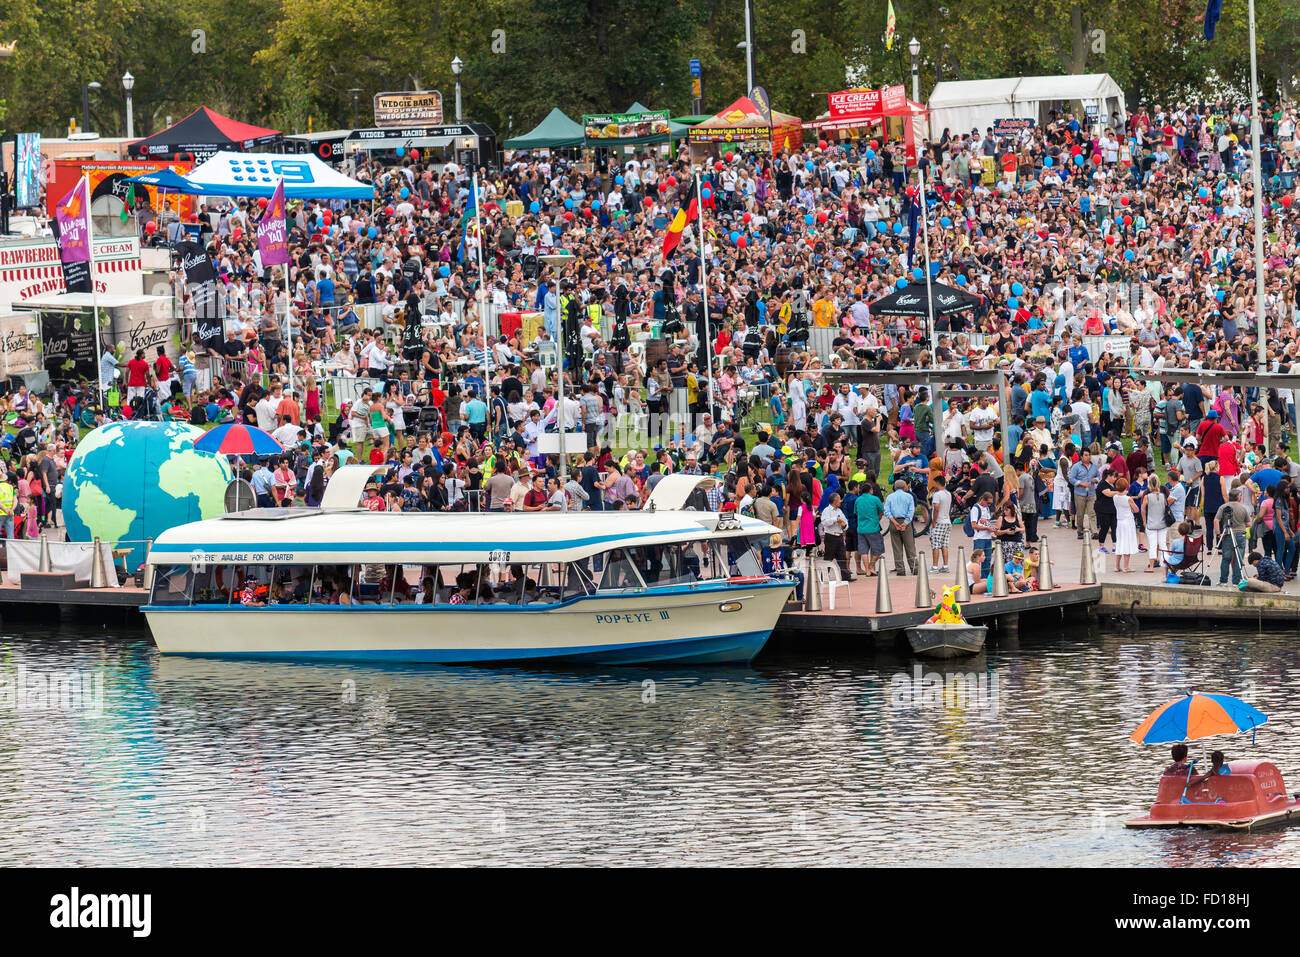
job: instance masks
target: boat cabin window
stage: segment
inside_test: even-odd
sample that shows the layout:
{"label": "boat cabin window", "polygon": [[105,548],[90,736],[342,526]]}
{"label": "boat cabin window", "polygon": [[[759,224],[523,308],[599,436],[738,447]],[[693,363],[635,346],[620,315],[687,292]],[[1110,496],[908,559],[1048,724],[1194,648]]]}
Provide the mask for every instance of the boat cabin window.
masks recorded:
{"label": "boat cabin window", "polygon": [[645,584],[637,570],[633,557],[634,549],[617,548],[606,553],[599,585],[599,591],[615,591],[638,590],[644,588]]}
{"label": "boat cabin window", "polygon": [[[574,563],[463,563],[436,565],[389,563],[364,563],[336,565],[267,565],[158,566],[150,602],[154,605],[219,605],[223,606],[328,605],[388,606],[425,605],[481,607],[505,605],[544,605],[593,594],[597,590],[589,562]],[[609,584],[602,587],[641,587],[629,555],[622,552],[619,560],[602,562]],[[620,586],[611,584],[617,580],[630,583]]]}

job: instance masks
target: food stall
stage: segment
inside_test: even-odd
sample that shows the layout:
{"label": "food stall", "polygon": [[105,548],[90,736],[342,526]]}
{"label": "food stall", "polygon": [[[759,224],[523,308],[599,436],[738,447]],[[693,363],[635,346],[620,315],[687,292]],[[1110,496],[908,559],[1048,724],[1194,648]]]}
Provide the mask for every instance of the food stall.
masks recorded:
{"label": "food stall", "polygon": [[741,97],[724,110],[690,128],[687,136],[692,157],[716,156],[728,150],[755,153],[768,153],[775,156],[784,151],[794,151],[802,148],[803,134],[801,120],[797,117],[772,110],[769,118],[749,97]]}

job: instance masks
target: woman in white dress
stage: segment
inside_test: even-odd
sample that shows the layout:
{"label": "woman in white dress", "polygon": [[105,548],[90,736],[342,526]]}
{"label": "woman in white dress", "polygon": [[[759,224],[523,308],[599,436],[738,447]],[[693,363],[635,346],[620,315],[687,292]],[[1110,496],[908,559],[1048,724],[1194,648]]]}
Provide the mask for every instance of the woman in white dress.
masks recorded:
{"label": "woman in white dress", "polygon": [[1102,489],[1102,493],[1112,496],[1115,505],[1117,522],[1115,537],[1116,572],[1131,572],[1132,556],[1138,552],[1138,540],[1134,515],[1138,509],[1137,503],[1128,495],[1129,484],[1125,483],[1113,491]]}

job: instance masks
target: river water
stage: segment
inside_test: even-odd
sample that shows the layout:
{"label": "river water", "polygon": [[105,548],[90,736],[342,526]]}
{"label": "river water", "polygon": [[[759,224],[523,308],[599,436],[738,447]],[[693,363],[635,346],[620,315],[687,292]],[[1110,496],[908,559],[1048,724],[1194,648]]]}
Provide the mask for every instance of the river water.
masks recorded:
{"label": "river water", "polygon": [[[391,668],[162,658],[143,630],[29,626],[0,641],[0,809],[0,865],[331,865],[532,864],[671,865],[1294,865],[1300,862],[1300,829],[1253,835],[1125,831],[1122,820],[1145,812],[1169,753],[1129,743],[1128,734],[1152,708],[1188,689],[1237,693],[1271,716],[1253,748],[1248,736],[1214,740],[1232,759],[1265,756],[1279,764],[1291,790],[1300,790],[1300,741],[1291,693],[1300,656],[1293,634],[1144,632],[1136,638],[1084,630],[1034,633],[956,664],[924,663],[902,655],[768,655],[753,668],[569,670]],[[924,693],[926,673],[986,676],[967,692]],[[69,672],[79,680],[59,694],[40,698],[42,683]],[[21,673],[25,700],[12,693]]]}

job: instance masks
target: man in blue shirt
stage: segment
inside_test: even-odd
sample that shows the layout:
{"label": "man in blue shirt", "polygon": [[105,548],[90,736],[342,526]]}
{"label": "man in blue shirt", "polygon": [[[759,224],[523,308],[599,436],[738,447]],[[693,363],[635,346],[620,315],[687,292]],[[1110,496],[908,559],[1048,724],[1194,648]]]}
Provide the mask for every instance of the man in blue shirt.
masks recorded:
{"label": "man in blue shirt", "polygon": [[1090,451],[1086,448],[1081,452],[1080,460],[1071,467],[1068,478],[1073,491],[1076,519],[1077,538],[1082,539],[1086,530],[1094,535],[1096,530],[1093,508],[1100,476],[1099,466],[1091,460]]}
{"label": "man in blue shirt", "polygon": [[255,494],[258,507],[269,508],[274,507],[274,501],[271,490],[274,483],[274,475],[268,467],[267,462],[263,461],[251,477],[251,485]]}
{"label": "man in blue shirt", "polygon": [[478,396],[476,391],[471,389],[468,393],[468,399],[464,405],[462,410],[474,438],[481,442],[485,436],[488,407]]}
{"label": "man in blue shirt", "polygon": [[543,302],[543,311],[544,325],[552,338],[558,341],[559,335],[559,298],[555,290],[555,282],[548,280],[544,285],[545,291]]}
{"label": "man in blue shirt", "polygon": [[915,511],[915,503],[908,487],[908,483],[900,479],[894,483],[895,490],[886,499],[884,505],[884,514],[889,523],[889,530],[892,542],[893,564],[896,574],[901,565],[909,576],[916,574],[917,558],[912,523]]}

